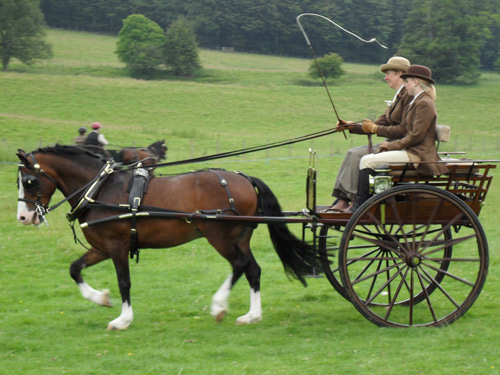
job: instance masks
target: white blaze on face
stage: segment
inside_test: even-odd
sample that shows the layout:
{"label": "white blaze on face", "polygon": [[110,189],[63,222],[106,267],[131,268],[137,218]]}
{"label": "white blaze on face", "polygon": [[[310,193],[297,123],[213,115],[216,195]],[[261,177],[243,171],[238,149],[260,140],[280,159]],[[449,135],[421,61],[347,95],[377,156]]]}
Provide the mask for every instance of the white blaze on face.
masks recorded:
{"label": "white blaze on face", "polygon": [[[33,220],[35,216],[35,212],[34,211],[30,211],[25,201],[18,201],[18,205],[17,218],[18,221],[26,225],[33,224]],[[19,189],[19,193],[18,197],[21,199],[24,198],[24,188],[22,184],[22,178],[20,173],[18,177]]]}

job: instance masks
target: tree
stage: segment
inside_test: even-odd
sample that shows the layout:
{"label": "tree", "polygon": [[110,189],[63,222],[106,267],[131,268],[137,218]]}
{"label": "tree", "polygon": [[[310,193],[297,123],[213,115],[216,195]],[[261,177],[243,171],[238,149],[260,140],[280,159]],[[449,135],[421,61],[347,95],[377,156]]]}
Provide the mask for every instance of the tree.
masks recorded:
{"label": "tree", "polygon": [[163,30],[154,22],[142,15],[138,14],[134,14],[127,17],[123,22],[123,26],[119,33],[119,37],[117,43],[117,48],[115,52],[118,56],[120,61],[125,63],[135,77],[142,77],[147,76],[154,72],[159,65],[163,62],[162,55],[162,49],[165,42],[165,36]]}
{"label": "tree", "polygon": [[[335,53],[330,53],[320,58],[317,58],[317,62],[326,81],[329,78],[337,78],[341,76],[346,73],[341,67],[343,60],[341,56]],[[312,61],[309,67],[308,73],[311,78],[316,78],[320,77],[315,61]]]}
{"label": "tree", "polygon": [[414,8],[409,12],[406,24],[406,32],[400,47],[400,54],[410,59],[411,63],[425,65],[431,68],[433,72],[433,77],[439,83],[451,83],[459,81],[475,82],[479,76],[478,68],[480,63],[480,54],[481,46],[486,34],[485,29],[474,0],[427,0],[415,2]]}
{"label": "tree", "polygon": [[46,59],[52,57],[51,46],[44,41],[45,33],[44,28],[45,24],[42,12],[40,11],[39,0],[0,0],[0,56],[2,61],[3,71],[7,71],[10,62],[12,58],[16,58],[23,63],[30,65],[40,59]]}
{"label": "tree", "polygon": [[166,33],[166,41],[164,47],[164,52],[165,64],[175,76],[186,76],[193,75],[201,66],[198,53],[198,46],[195,39],[195,35],[193,30],[189,23],[184,19],[180,18],[169,27]]}

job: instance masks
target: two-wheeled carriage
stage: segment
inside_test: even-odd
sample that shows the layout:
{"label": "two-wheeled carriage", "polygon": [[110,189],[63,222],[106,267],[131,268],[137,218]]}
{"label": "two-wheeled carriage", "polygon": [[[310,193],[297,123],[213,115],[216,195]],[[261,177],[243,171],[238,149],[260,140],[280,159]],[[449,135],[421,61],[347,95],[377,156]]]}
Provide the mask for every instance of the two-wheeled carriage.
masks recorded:
{"label": "two-wheeled carriage", "polygon": [[[109,294],[92,289],[82,278],[81,270],[111,258],[117,271],[122,299],[122,314],[108,325],[109,329],[125,329],[131,324],[133,315],[129,297],[130,285],[128,254],[138,256],[138,248],[157,248],[175,246],[203,236],[232,264],[233,272],[212,299],[211,314],[220,320],[227,311],[228,298],[233,285],[243,273],[250,283],[251,304],[249,313],[239,318],[237,323],[252,323],[261,320],[260,289],[260,269],[251,253],[249,243],[253,229],[258,224],[268,224],[273,243],[286,271],[305,283],[304,276],[322,268],[333,287],[368,319],[379,326],[440,326],[452,323],[466,312],[478,297],[485,282],[488,266],[488,247],[486,237],[478,218],[492,180],[490,173],[497,161],[444,159],[450,173],[440,177],[421,177],[407,164],[396,165],[380,170],[373,180],[373,195],[354,214],[323,212],[324,207],[316,205],[316,173],[313,164],[309,168],[307,182],[307,208],[297,212],[282,212],[276,197],[260,179],[239,173],[211,170],[170,177],[153,177],[138,164],[124,167],[116,165],[112,160],[104,161],[87,151],[66,146],[57,146],[38,150],[28,154],[20,149],[18,220],[26,224],[38,224],[61,203],[48,207],[49,200],[56,189],[61,190],[72,207],[67,216],[71,223],[78,219],[91,249],[71,265],[71,275],[85,298],[102,305],[109,305]],[[284,225],[291,223],[302,223],[303,240],[296,238]],[[312,241],[306,241],[312,232]]]}
{"label": "two-wheeled carriage", "polygon": [[329,212],[315,204],[315,175],[313,165],[308,175],[308,208],[313,217],[310,223],[303,225],[313,231],[313,240],[321,257],[324,273],[334,288],[357,308],[367,319],[380,326],[404,327],[415,326],[440,326],[451,324],[466,312],[478,297],[485,282],[488,268],[488,246],[486,236],[478,218],[492,180],[490,170],[496,167],[495,161],[444,158],[441,162],[448,164],[449,174],[438,177],[423,177],[418,175],[413,167],[407,164],[393,165],[379,169],[372,182],[373,196],[354,213]]}

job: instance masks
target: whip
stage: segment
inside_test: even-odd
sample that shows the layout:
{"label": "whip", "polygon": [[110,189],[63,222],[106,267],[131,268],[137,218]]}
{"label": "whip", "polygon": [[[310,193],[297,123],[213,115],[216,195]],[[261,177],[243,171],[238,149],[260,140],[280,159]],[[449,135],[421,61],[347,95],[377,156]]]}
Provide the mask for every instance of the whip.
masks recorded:
{"label": "whip", "polygon": [[[339,25],[333,21],[326,17],[318,14],[312,13],[301,13],[296,19],[298,25],[304,37],[309,48],[319,74],[323,82],[323,84],[327,93],[333,109],[339,123],[343,123],[339,116],[334,103],[332,97],[330,93],[325,79],[318,62],[310,41],[299,19],[303,16],[312,16],[319,17],[326,20],[334,25],[343,31],[355,37],[361,41],[365,43],[371,43],[375,42],[384,49],[388,49],[389,48],[378,42],[376,38],[373,38],[369,40],[364,39],[344,28]],[[344,136],[347,140],[344,129],[343,132]]]}

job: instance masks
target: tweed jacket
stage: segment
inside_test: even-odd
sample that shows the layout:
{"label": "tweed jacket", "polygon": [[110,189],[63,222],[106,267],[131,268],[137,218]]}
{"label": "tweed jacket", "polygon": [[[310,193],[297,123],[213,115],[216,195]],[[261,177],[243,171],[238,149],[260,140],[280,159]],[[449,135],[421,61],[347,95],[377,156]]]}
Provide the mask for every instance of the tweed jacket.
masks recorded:
{"label": "tweed jacket", "polygon": [[[426,94],[422,92],[405,111],[405,117],[403,121],[407,129],[406,134],[402,137],[388,144],[388,151],[397,150],[406,150],[407,152],[417,156],[423,162],[436,161],[440,160],[435,146],[436,136],[437,113],[434,101]],[[444,164],[436,163],[418,163],[417,170],[424,175],[440,175],[448,172],[447,168]],[[384,128],[380,127],[376,129],[378,135],[387,136],[384,132]]]}
{"label": "tweed jacket", "polygon": [[[406,110],[413,97],[407,93],[405,87],[403,87],[398,94],[392,105],[387,107],[385,113],[378,117],[379,118],[373,122],[380,127],[391,128],[391,134],[386,136],[391,140],[403,137],[406,133],[406,126],[403,122],[404,117],[404,113]],[[349,130],[350,133],[359,134],[367,134],[362,130],[361,125],[357,127],[354,127]]]}
{"label": "tweed jacket", "polygon": [[[374,123],[380,126],[393,126],[400,125],[403,121],[405,112],[407,108],[413,97],[408,94],[405,87],[403,87],[392,104],[392,105],[387,108],[385,113],[378,118]],[[406,129],[403,134],[402,136],[406,133]],[[400,138],[398,137],[390,137],[393,138]]]}

